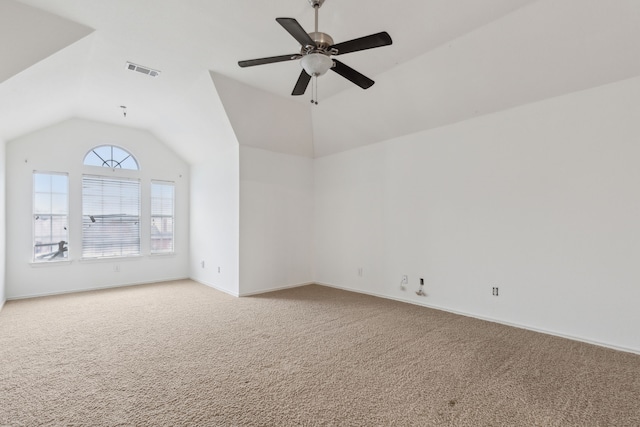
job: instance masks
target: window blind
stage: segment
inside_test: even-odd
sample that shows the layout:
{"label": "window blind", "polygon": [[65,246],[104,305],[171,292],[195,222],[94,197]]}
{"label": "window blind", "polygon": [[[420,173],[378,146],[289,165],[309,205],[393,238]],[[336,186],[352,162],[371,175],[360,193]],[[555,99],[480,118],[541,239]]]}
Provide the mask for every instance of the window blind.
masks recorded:
{"label": "window blind", "polygon": [[82,201],[82,227],[83,231],[82,244],[82,258],[90,258],[130,256],[140,255],[140,184],[139,180],[93,176],[83,176]]}

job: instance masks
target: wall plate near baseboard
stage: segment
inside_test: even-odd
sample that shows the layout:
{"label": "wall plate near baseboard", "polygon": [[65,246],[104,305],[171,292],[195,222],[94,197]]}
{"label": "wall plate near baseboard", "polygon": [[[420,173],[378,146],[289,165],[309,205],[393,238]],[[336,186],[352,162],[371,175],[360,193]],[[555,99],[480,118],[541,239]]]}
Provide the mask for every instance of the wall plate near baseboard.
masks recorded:
{"label": "wall plate near baseboard", "polygon": [[618,351],[640,355],[640,348],[627,347],[567,334],[543,329],[495,318],[463,312],[432,304],[423,302],[424,300],[417,301],[406,298],[393,297],[373,292],[369,292],[357,289],[340,286],[324,283],[316,282],[316,284],[342,290],[398,301],[433,309],[447,312],[458,315],[496,323],[517,328],[545,334],[575,341],[594,345]]}

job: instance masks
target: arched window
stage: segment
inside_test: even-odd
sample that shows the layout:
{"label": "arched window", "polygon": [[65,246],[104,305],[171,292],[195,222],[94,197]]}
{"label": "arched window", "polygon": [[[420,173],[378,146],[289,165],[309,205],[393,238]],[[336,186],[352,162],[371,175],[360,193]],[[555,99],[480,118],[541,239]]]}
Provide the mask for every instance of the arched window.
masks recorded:
{"label": "arched window", "polygon": [[94,148],[87,153],[84,159],[84,165],[105,167],[113,169],[120,168],[120,169],[139,170],[139,166],[137,161],[133,155],[127,151],[119,147],[111,145],[102,145]]}
{"label": "arched window", "polygon": [[138,162],[127,150],[113,145],[102,145],[94,148],[87,153],[84,159],[84,165],[107,168],[115,172],[102,176],[84,174],[82,178],[82,258],[128,257],[140,255],[141,247],[141,228],[140,224],[141,206],[141,187],[139,178],[123,177],[116,170],[139,170]]}

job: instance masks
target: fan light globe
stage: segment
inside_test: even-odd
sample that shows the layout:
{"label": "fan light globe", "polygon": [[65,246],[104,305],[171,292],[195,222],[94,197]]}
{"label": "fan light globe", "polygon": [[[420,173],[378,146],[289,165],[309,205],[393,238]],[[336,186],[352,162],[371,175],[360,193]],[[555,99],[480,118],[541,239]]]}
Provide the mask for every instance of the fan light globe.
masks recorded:
{"label": "fan light globe", "polygon": [[302,57],[301,61],[301,65],[304,70],[311,76],[319,76],[323,75],[332,67],[333,63],[330,57],[324,54],[320,53],[312,53]]}

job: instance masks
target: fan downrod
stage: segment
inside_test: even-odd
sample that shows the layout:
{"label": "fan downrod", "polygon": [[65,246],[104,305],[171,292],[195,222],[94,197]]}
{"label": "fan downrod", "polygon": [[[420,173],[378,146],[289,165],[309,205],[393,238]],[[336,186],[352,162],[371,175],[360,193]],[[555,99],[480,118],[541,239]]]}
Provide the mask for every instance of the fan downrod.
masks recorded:
{"label": "fan downrod", "polygon": [[308,0],[314,9],[315,13],[315,32],[308,33],[311,38],[316,44],[316,49],[310,49],[303,47],[301,52],[303,55],[311,53],[336,54],[337,52],[330,51],[328,48],[334,44],[334,42],[331,36],[318,30],[318,11],[325,1],[326,0]]}

